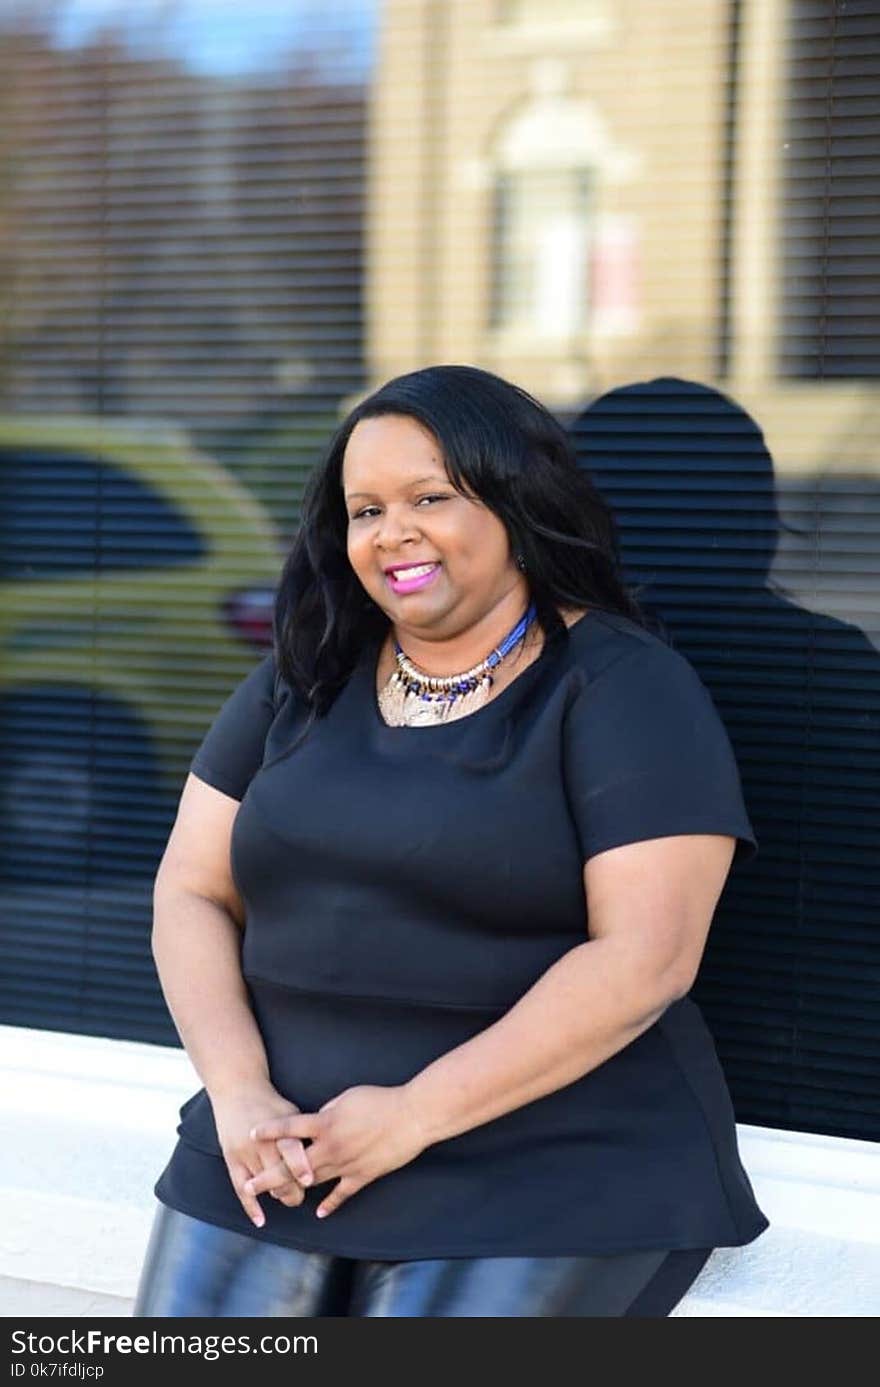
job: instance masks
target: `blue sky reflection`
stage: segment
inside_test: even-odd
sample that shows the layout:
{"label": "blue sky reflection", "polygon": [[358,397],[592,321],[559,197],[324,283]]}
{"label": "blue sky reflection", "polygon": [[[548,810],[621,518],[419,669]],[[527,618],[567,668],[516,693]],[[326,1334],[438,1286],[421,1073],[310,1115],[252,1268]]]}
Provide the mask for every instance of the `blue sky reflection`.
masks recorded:
{"label": "blue sky reflection", "polygon": [[336,71],[341,80],[351,81],[367,76],[372,63],[377,0],[211,0],[89,0],[59,0],[46,4],[22,3],[18,0],[0,0],[0,12],[6,23],[26,13],[31,23],[40,14],[59,47],[76,48],[107,30],[123,40],[135,54],[175,56],[193,71],[209,75],[248,75],[285,67],[292,59],[309,56],[330,81]]}

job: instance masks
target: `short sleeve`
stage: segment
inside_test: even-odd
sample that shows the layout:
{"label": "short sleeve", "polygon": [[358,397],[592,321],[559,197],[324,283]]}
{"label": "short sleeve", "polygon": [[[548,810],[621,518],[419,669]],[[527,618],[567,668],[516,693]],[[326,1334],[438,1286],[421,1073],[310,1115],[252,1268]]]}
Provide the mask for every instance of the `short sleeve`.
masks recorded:
{"label": "short sleeve", "polygon": [[189,770],[199,778],[222,792],[240,801],[251,779],[262,763],[266,735],[275,715],[274,692],[276,670],[274,652],[270,652],[235,687],[222,705],[190,761]]}
{"label": "short sleeve", "polygon": [[744,803],[739,771],[729,737],[710,693],[687,658],[659,640],[619,659],[608,668],[587,679],[567,712],[564,739],[564,768],[567,788],[584,861],[597,853],[623,844],[672,835],[714,833],[737,837],[734,862],[753,859],[759,848]]}

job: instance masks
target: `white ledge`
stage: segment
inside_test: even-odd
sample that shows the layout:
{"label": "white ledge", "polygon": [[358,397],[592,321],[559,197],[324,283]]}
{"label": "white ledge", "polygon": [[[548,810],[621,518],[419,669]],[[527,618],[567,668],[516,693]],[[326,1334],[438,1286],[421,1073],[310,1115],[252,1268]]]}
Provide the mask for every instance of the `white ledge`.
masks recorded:
{"label": "white ledge", "polygon": [[[0,1067],[6,1136],[0,1151],[0,1314],[71,1315],[130,1313],[155,1206],[153,1186],[173,1147],[180,1104],[201,1085],[187,1054],[179,1048],[0,1025]],[[740,1125],[737,1132],[743,1162],[771,1227],[745,1248],[716,1248],[694,1285],[673,1312],[674,1317],[868,1317],[880,1314],[880,1146],[872,1142]]]}

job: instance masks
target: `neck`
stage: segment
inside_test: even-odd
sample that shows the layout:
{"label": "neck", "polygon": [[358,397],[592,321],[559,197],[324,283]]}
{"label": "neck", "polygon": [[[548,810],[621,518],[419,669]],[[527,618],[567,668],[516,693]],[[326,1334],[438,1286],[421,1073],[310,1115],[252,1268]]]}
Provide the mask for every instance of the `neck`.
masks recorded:
{"label": "neck", "polygon": [[[441,676],[459,673],[477,664],[502,642],[525,613],[530,601],[528,586],[524,582],[517,585],[479,618],[463,629],[454,627],[454,615],[432,630],[416,629],[393,622],[387,639],[388,647],[393,653],[393,640],[397,640],[410,660],[428,674]],[[533,636],[535,625],[534,621],[526,633],[526,640]],[[522,642],[509,653],[514,655]]]}

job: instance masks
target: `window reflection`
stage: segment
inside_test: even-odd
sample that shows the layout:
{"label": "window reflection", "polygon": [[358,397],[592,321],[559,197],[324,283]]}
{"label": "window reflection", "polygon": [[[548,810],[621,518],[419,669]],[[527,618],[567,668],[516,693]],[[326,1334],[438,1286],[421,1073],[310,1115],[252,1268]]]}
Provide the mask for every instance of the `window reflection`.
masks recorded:
{"label": "window reflection", "polygon": [[1,1020],[172,1040],[147,953],[150,886],[194,736],[270,636],[272,589],[311,468],[348,404],[380,381],[427,362],[474,362],[518,382],[556,410],[619,516],[625,569],[710,687],[735,745],[762,851],[725,892],[698,987],[743,1121],[876,1139],[880,1131],[872,1089],[878,1038],[878,704],[880,492],[880,16],[876,5],[828,0],[672,0],[641,6],[601,0],[366,0],[134,3],[123,0],[0,1],[0,452],[6,501],[0,735],[3,884],[15,899],[6,939],[17,970]]}
{"label": "window reflection", "polygon": [[563,340],[586,327],[588,320],[588,282],[591,182],[588,170],[538,169],[499,173],[496,185],[496,215],[493,257],[497,276],[491,319],[492,327]]}

